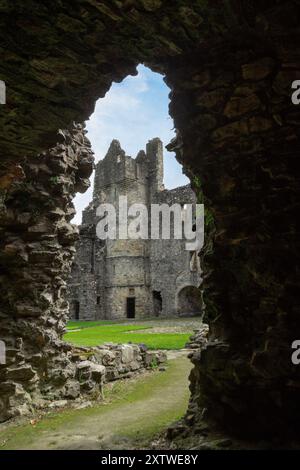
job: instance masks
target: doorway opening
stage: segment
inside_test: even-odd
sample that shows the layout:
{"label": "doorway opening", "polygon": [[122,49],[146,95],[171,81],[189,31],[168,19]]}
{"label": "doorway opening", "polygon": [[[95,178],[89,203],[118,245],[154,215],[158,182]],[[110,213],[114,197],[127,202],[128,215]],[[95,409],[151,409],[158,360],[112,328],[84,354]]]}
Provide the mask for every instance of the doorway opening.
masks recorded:
{"label": "doorway opening", "polygon": [[202,297],[199,288],[192,286],[185,286],[178,294],[178,315],[183,317],[198,316],[202,315]]}
{"label": "doorway opening", "polygon": [[133,319],[134,317],[135,319],[135,297],[128,297],[127,300],[127,318]]}
{"label": "doorway opening", "polygon": [[74,316],[75,320],[79,320],[80,318],[80,302],[78,301],[74,301]]}
{"label": "doorway opening", "polygon": [[154,316],[160,316],[162,311],[162,299],[161,292],[159,291],[154,290],[152,291],[153,303],[153,310]]}

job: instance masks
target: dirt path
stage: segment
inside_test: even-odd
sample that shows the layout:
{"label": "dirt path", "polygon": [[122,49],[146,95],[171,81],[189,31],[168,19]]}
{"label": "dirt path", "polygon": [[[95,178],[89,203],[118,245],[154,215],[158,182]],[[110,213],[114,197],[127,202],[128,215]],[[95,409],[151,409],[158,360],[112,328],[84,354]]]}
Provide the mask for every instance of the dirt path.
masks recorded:
{"label": "dirt path", "polygon": [[82,410],[65,411],[42,419],[35,426],[25,425],[9,429],[0,433],[0,448],[5,449],[128,449],[147,446],[147,441],[167,426],[181,417],[186,409],[189,396],[188,385],[188,376],[192,365],[185,355],[169,361],[167,370],[163,372],[157,371],[148,374],[128,383],[125,390],[117,392],[109,403]]}

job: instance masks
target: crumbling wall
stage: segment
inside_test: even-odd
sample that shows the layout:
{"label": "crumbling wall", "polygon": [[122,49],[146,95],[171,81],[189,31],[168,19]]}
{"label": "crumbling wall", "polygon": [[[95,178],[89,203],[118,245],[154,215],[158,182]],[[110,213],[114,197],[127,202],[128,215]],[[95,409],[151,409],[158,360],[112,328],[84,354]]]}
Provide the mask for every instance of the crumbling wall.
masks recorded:
{"label": "crumbling wall", "polygon": [[[185,164],[198,197],[205,205],[206,227],[206,241],[201,257],[205,311],[204,321],[210,324],[209,342],[202,351],[194,354],[192,360],[195,365],[190,377],[192,398],[189,416],[198,424],[204,415],[232,431],[256,436],[261,435],[282,434],[283,427],[289,433],[295,432],[299,411],[297,400],[300,371],[291,361],[291,346],[299,329],[297,289],[298,281],[299,242],[295,222],[297,215],[295,202],[299,198],[295,168],[295,160],[300,148],[298,127],[299,109],[292,104],[290,96],[291,77],[296,76],[299,69],[299,49],[295,65],[295,48],[282,47],[279,40],[274,39],[273,45],[264,50],[253,40],[250,51],[248,43],[237,48],[232,42],[210,51],[209,56],[198,53],[198,63],[181,64],[171,73],[174,78],[171,102],[171,112],[181,133],[171,147],[176,150],[178,159]],[[265,20],[272,32],[275,23],[284,35],[279,9],[273,16]],[[274,53],[274,43],[279,48]]]}
{"label": "crumbling wall", "polygon": [[98,272],[98,268],[97,264],[102,261],[102,257],[103,245],[100,240],[96,237],[95,227],[92,223],[79,226],[79,236],[75,246],[76,250],[74,261],[73,261],[70,275],[67,281],[68,290],[69,314],[69,319],[80,320],[94,320],[98,318],[103,318],[102,314],[104,306],[104,297],[98,289],[96,275]]}
{"label": "crumbling wall", "polygon": [[[184,231],[182,239],[174,239],[174,217],[172,213],[170,216],[170,232],[171,236],[170,240],[161,239],[155,240],[150,240],[150,260],[151,288],[152,292],[156,291],[161,293],[162,301],[162,307],[160,315],[165,317],[185,314],[177,300],[178,294],[182,288],[188,285],[200,288],[201,280],[201,275],[200,262],[196,270],[191,268],[191,257],[194,252],[187,250],[186,245],[187,241],[184,237]],[[165,190],[155,193],[152,202],[159,205],[166,204],[170,207],[174,204],[179,204],[183,212],[185,204],[195,205],[196,201],[196,196],[189,184],[170,190]],[[199,303],[198,316],[202,314],[202,307]],[[194,254],[198,257],[198,252]]]}
{"label": "crumbling wall", "polygon": [[[146,369],[154,370],[166,361],[166,353],[162,351],[148,351],[145,345],[129,344],[119,344],[107,343],[99,347],[88,348],[80,347],[74,348],[74,357],[83,360],[77,364],[77,369],[86,368],[90,366],[89,362],[95,364],[99,364],[105,367],[105,381],[108,382],[125,378],[129,378],[133,376],[138,372],[142,372]],[[85,360],[87,356],[89,360]]]}

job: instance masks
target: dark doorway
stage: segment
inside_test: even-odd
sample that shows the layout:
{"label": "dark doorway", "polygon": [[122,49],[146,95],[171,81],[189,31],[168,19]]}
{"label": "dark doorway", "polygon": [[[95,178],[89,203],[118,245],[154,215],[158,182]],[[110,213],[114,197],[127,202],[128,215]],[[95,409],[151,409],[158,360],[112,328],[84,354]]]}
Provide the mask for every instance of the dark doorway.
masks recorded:
{"label": "dark doorway", "polygon": [[135,318],[135,297],[128,297],[127,300],[127,318]]}
{"label": "dark doorway", "polygon": [[194,316],[200,316],[202,313],[202,300],[201,293],[200,289],[194,286],[186,286],[179,292],[178,297],[178,312],[179,316],[187,316],[185,317]]}
{"label": "dark doorway", "polygon": [[162,299],[161,292],[159,291],[154,290],[152,291],[153,301],[153,312],[155,316],[159,316],[161,314],[162,310]]}
{"label": "dark doorway", "polygon": [[74,301],[74,316],[75,320],[79,320],[80,314],[80,302],[78,301]]}

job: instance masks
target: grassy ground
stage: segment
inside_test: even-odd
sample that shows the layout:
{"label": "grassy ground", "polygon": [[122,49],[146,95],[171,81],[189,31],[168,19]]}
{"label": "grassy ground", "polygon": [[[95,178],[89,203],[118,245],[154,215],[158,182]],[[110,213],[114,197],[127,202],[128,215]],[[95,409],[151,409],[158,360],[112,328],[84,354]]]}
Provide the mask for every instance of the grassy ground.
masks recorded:
{"label": "grassy ground", "polygon": [[188,379],[191,363],[186,357],[182,356],[169,361],[166,372],[153,371],[134,379],[106,385],[105,394],[106,398],[105,403],[88,409],[65,411],[58,413],[52,413],[38,421],[35,425],[28,424],[16,427],[11,427],[0,432],[0,449],[120,449],[149,448],[149,441],[167,426],[181,417],[185,412],[189,398]]}
{"label": "grassy ground", "polygon": [[105,320],[100,320],[98,321],[69,321],[67,325],[67,330],[80,329],[84,328],[88,328],[101,325],[107,325],[114,324],[114,322],[113,321]]}
{"label": "grassy ground", "polygon": [[182,349],[192,333],[192,327],[188,324],[181,328],[179,333],[176,329],[178,329],[177,321],[174,327],[167,326],[167,332],[163,332],[166,327],[166,323],[157,321],[144,323],[144,322],[125,324],[123,322],[119,323],[108,321],[100,321],[98,322],[70,322],[68,325],[68,332],[64,337],[65,340],[79,346],[95,346],[103,344],[107,342],[120,343],[145,343],[149,349]]}

